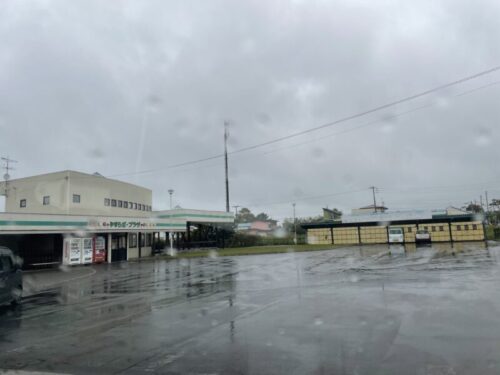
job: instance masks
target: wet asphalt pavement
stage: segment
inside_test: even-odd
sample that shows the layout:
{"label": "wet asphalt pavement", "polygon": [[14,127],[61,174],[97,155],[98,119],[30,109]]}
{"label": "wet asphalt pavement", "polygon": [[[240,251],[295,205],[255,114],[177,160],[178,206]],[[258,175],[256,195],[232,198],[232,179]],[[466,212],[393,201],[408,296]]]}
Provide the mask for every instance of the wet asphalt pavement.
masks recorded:
{"label": "wet asphalt pavement", "polygon": [[444,244],[427,247],[378,246],[352,247],[328,251],[166,261],[162,260],[99,265],[65,270],[66,281],[46,282],[48,274],[25,273],[25,284],[34,290],[18,309],[3,308],[0,312],[0,368],[88,374],[93,373],[253,374],[500,374],[500,247],[493,244],[463,243],[454,245]]}

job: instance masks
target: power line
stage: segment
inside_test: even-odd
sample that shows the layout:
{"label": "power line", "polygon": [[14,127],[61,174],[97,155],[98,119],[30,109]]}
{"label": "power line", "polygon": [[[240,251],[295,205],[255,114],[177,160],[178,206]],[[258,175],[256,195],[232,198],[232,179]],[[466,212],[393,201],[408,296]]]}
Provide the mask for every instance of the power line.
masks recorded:
{"label": "power line", "polygon": [[[229,152],[227,154],[234,154],[244,152],[287,140],[323,129],[358,118],[407,102],[456,85],[487,75],[500,70],[500,65],[487,70],[482,71],[472,75],[464,77],[459,79],[421,92],[416,94],[405,97],[401,99],[348,116],[339,119],[328,123],[284,136],[280,137],[264,142],[259,143]],[[222,158],[225,154],[223,153],[207,157],[153,169],[112,175],[107,177],[114,177],[130,175],[136,175],[150,173],[168,169],[176,168],[188,165],[195,164],[210,160]]]}
{"label": "power line", "polygon": [[[396,119],[399,117],[419,111],[428,108],[436,106],[436,103],[431,103],[416,107],[402,112],[396,114],[390,115],[383,119],[379,119],[368,122],[357,126],[342,130],[319,137],[302,142],[289,145],[271,150],[264,153],[266,155],[281,151],[287,149],[298,147],[307,144],[319,141],[322,141],[328,138],[338,135],[348,133],[373,125],[390,120]],[[500,81],[495,81],[488,84],[477,87],[473,89],[462,92],[452,96],[455,97],[459,97],[467,95],[478,91],[484,89],[500,84]]]}
{"label": "power line", "polygon": [[346,191],[327,194],[311,196],[304,197],[291,199],[292,200],[273,202],[269,202],[256,204],[252,204],[242,205],[244,207],[257,207],[275,205],[288,204],[300,201],[302,201],[318,199],[322,198],[335,196],[348,194],[360,192],[365,192],[370,189],[366,189],[352,190]]}

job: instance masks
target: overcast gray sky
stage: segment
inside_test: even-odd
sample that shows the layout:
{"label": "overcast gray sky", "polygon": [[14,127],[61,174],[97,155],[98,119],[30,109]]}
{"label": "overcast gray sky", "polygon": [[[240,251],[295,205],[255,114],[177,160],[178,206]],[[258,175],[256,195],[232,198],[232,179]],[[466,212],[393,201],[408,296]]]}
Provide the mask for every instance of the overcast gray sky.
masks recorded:
{"label": "overcast gray sky", "polygon": [[[154,169],[223,153],[223,120],[230,120],[230,151],[313,127],[500,65],[500,1],[270,1],[31,1],[3,0],[0,5],[0,154],[19,160],[12,178],[66,169],[101,173],[153,189],[155,210],[168,207],[168,188],[174,188],[174,203],[186,208],[225,209],[223,159],[212,160],[199,164],[138,175],[133,172]],[[500,197],[499,141],[500,83],[463,95],[459,94],[500,80],[497,72],[421,99],[316,132],[230,157],[231,205],[249,206],[256,212],[265,211],[278,219],[292,215],[291,202],[296,201],[298,216],[320,215],[322,206],[337,207],[346,211],[372,202],[369,186],[381,187],[378,196],[390,208],[438,208],[474,200],[488,188],[490,198]],[[403,112],[428,105],[425,109],[394,117]]]}

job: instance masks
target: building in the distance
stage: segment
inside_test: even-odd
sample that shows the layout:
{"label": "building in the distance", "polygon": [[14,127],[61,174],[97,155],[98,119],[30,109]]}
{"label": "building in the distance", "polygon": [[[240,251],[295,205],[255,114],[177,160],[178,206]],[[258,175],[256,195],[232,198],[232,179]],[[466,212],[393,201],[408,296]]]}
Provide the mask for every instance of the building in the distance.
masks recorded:
{"label": "building in the distance", "polygon": [[132,259],[151,255],[156,243],[162,238],[179,248],[188,248],[192,246],[223,246],[224,236],[224,228],[234,222],[233,214],[222,211],[214,211],[183,209],[154,211],[152,205],[152,190],[140,186],[104,177],[98,173],[90,174],[73,171],[62,171],[12,180],[2,183],[0,191],[5,197],[5,212],[0,213],[0,245],[9,247],[23,258],[25,267],[63,263],[76,264],[104,261],[108,262]]}
{"label": "building in the distance", "polygon": [[369,213],[385,212],[388,208],[383,205],[368,205],[370,206],[365,206],[360,208],[354,209],[351,210],[351,214],[354,215],[361,215]]}
{"label": "building in the distance", "polygon": [[277,220],[255,220],[248,223],[241,223],[237,224],[236,229],[237,232],[244,233],[250,235],[255,235],[264,237],[273,235],[277,228]]}

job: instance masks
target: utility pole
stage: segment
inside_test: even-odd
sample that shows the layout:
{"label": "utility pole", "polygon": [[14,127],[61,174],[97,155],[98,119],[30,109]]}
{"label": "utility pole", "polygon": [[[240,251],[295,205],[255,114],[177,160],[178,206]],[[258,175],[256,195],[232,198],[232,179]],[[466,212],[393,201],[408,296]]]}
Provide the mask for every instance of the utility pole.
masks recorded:
{"label": "utility pole", "polygon": [[486,212],[489,213],[489,206],[488,195],[488,191],[485,191],[486,208]]}
{"label": "utility pole", "polygon": [[483,209],[484,211],[483,202],[482,195],[480,195],[480,203],[481,209]]}
{"label": "utility pole", "polygon": [[169,196],[170,200],[169,198],[170,204],[170,211],[172,208],[172,196],[174,192],[174,190],[173,189],[169,189],[168,191],[170,198]]}
{"label": "utility pole", "polygon": [[229,188],[228,169],[228,159],[227,146],[227,142],[229,135],[228,128],[229,124],[227,120],[224,123],[224,146],[225,168],[225,178],[226,200],[226,212],[230,212],[229,195]]}
{"label": "utility pole", "polygon": [[231,206],[235,209],[235,218],[238,214],[238,208],[241,206],[237,205],[233,205],[235,206]]}
{"label": "utility pole", "polygon": [[9,164],[13,163],[17,163],[17,161],[12,159],[11,160],[8,156],[6,157],[1,157],[1,159],[4,163],[3,169],[5,170],[5,173],[3,177],[5,182],[4,191],[5,189],[5,196],[7,199],[9,190],[8,185],[10,178],[9,171],[14,170],[14,168]]}
{"label": "utility pole", "polygon": [[297,236],[296,219],[296,210],[295,212],[296,203],[292,203],[293,209],[293,213],[294,231],[294,244],[297,245]]}
{"label": "utility pole", "polygon": [[371,186],[370,189],[372,189],[373,197],[373,201],[374,211],[376,214],[377,210],[376,201],[376,197],[375,192],[376,188],[375,186]]}

